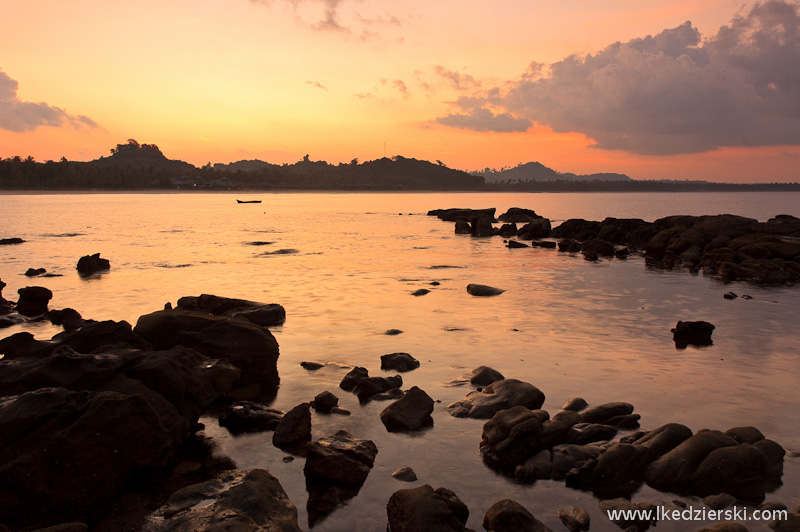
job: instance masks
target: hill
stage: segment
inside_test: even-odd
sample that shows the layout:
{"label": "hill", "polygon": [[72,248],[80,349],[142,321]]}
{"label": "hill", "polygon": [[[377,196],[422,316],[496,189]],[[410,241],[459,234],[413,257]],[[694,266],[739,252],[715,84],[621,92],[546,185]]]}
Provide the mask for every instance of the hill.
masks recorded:
{"label": "hill", "polygon": [[126,144],[117,144],[116,148],[111,149],[111,156],[97,159],[86,163],[95,166],[135,168],[151,168],[163,170],[173,170],[187,172],[197,169],[192,164],[182,161],[168,159],[155,144],[139,144],[135,139],[129,139]]}
{"label": "hill", "polygon": [[632,181],[627,175],[615,173],[600,173],[580,175],[572,173],[562,173],[545,166],[538,162],[519,163],[516,167],[498,170],[487,168],[481,171],[471,172],[475,175],[479,175],[485,178],[487,183],[510,182],[521,182],[566,181],[570,182],[585,181],[599,181],[603,182]]}

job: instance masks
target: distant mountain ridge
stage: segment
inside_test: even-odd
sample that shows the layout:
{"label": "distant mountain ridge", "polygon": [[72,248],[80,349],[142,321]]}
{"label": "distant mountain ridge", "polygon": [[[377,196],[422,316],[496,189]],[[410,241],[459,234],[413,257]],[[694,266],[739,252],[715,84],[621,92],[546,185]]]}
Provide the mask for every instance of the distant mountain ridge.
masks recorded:
{"label": "distant mountain ridge", "polygon": [[538,162],[521,163],[515,167],[498,170],[489,168],[470,173],[484,177],[487,183],[494,183],[508,181],[530,182],[535,181],[566,181],[570,182],[583,181],[599,181],[603,182],[634,181],[628,175],[616,173],[599,173],[579,175],[572,173],[562,173],[545,166]]}

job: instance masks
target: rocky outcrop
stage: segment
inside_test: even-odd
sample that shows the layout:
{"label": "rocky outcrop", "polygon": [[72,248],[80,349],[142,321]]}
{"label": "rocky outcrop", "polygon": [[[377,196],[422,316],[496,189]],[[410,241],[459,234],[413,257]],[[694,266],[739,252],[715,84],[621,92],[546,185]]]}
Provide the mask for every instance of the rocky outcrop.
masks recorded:
{"label": "rocky outcrop", "polygon": [[99,253],[94,254],[81,257],[78,262],[76,268],[81,275],[90,275],[98,272],[105,271],[110,269],[110,261],[106,259],[101,258]]}
{"label": "rocky outcrop", "polygon": [[166,349],[178,345],[190,347],[212,358],[229,360],[232,364],[241,370],[241,376],[235,387],[255,385],[262,387],[273,387],[278,385],[277,361],[279,354],[278,344],[272,334],[266,328],[239,318],[217,316],[185,310],[163,310],[142,316],[138,319],[134,332],[149,342],[157,349]]}
{"label": "rocky outcrop", "polygon": [[166,504],[149,517],[142,532],[178,532],[182,531],[209,532],[225,529],[294,532],[300,532],[297,516],[297,509],[291,501],[277,479],[264,469],[226,471],[213,480],[180,489],[174,493]]}
{"label": "rocky outcrop", "polygon": [[690,321],[688,322],[678,321],[675,327],[671,331],[673,334],[673,340],[677,348],[684,349],[689,345],[702,346],[708,346],[714,344],[711,337],[715,327],[713,324],[703,321]]}
{"label": "rocky outcrop", "polygon": [[448,208],[450,209],[437,209],[428,211],[427,216],[435,216],[444,221],[454,222],[460,220],[469,220],[474,217],[487,217],[494,220],[496,208],[480,209]]}
{"label": "rocky outcrop", "polygon": [[381,355],[381,369],[388,370],[393,370],[401,372],[407,372],[420,367],[420,362],[408,353],[391,353],[393,354]]}
{"label": "rocky outcrop", "polygon": [[434,401],[429,395],[418,387],[414,386],[405,392],[402,398],[386,407],[380,414],[381,421],[389,432],[401,432],[414,431],[433,425],[432,413],[434,408]]}
{"label": "rocky outcrop", "polygon": [[16,311],[23,316],[32,317],[43,315],[48,311],[48,304],[54,294],[48,289],[43,287],[35,286],[33,287],[26,287],[18,289],[19,299],[16,305]]}
{"label": "rocky outcrop", "polygon": [[469,513],[467,506],[450,490],[441,487],[435,490],[430,485],[426,484],[415,488],[398,490],[390,498],[387,504],[388,528],[389,532],[465,532]]}
{"label": "rocky outcrop", "polygon": [[285,414],[276,425],[272,440],[274,445],[279,448],[292,452],[301,453],[304,449],[305,444],[311,440],[311,416],[309,403],[301,403]]}
{"label": "rocky outcrop", "polygon": [[229,432],[235,435],[245,433],[250,433],[274,430],[279,424],[284,414],[282,411],[270,408],[258,403],[247,401],[243,401],[230,404],[220,416],[218,421],[220,426],[227,428]]}
{"label": "rocky outcrop", "polygon": [[480,419],[486,419],[490,418],[500,411],[519,405],[531,409],[539,409],[544,402],[545,396],[539,389],[532,385],[516,379],[504,379],[492,383],[483,390],[470,392],[463,400],[447,405],[448,412],[455,417],[468,417]]}

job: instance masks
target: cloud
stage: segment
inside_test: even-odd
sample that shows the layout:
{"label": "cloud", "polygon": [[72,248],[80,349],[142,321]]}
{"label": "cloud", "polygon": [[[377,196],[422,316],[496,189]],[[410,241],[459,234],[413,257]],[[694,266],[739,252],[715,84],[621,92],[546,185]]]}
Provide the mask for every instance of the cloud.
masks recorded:
{"label": "cloud", "polygon": [[407,86],[405,82],[399,79],[397,79],[393,81],[393,85],[406,99],[409,95],[409,92]]}
{"label": "cloud", "polygon": [[437,118],[436,117],[435,122],[446,126],[482,132],[499,132],[503,133],[516,132],[526,132],[532,125],[531,120],[524,118],[518,118],[508,113],[504,113],[496,114],[490,110],[485,108],[477,108],[465,113],[450,114],[446,116]]}
{"label": "cloud", "polygon": [[328,88],[319,82],[315,81],[306,81],[305,83],[317,88],[327,91],[329,90]]}
{"label": "cloud", "polygon": [[467,74],[461,74],[456,71],[449,70],[439,65],[436,65],[435,70],[436,74],[448,81],[452,87],[458,90],[466,90],[475,89],[480,87],[480,83],[471,76]]}
{"label": "cloud", "polygon": [[783,0],[769,0],[756,4],[744,15],[738,16],[704,42],[698,30],[688,22],[655,35],[622,43],[618,42],[595,54],[582,57],[573,55],[546,68],[534,62],[530,69],[492,102],[515,115],[548,125],[558,132],[580,132],[595,140],[598,148],[623,150],[640,154],[662,155],[705,152],[724,146],[800,145],[800,10],[798,4]]}
{"label": "cloud", "polygon": [[14,132],[22,132],[31,131],[41,126],[59,127],[66,124],[78,129],[84,126],[94,128],[99,128],[98,124],[89,117],[81,115],[72,115],[60,108],[51,106],[46,103],[23,102],[17,95],[18,82],[12,79],[0,69],[0,128]]}
{"label": "cloud", "polygon": [[[379,35],[368,28],[376,25],[393,26],[401,26],[400,20],[397,16],[390,14],[368,17],[356,12],[347,10],[344,18],[349,19],[348,23],[342,22],[343,11],[342,6],[347,0],[250,0],[251,3],[271,6],[276,3],[280,3],[290,6],[297,16],[298,22],[316,31],[323,32],[340,33],[346,35],[357,34],[363,41]],[[307,13],[301,17],[299,13],[301,4],[305,4],[313,7],[321,8],[322,13],[314,15],[316,22],[309,22],[303,18],[309,17]]]}

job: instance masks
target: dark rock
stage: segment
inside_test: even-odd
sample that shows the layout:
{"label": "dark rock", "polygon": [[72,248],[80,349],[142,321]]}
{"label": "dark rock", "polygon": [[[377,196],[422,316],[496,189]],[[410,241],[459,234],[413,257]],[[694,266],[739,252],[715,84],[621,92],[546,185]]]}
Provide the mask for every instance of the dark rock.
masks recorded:
{"label": "dark rock", "polygon": [[571,239],[563,239],[558,242],[558,249],[560,252],[575,253],[580,252],[580,243],[575,240]]}
{"label": "dark rock", "polygon": [[468,518],[468,511],[466,507],[455,495],[452,491],[441,488],[434,490],[429,484],[414,488],[396,491],[390,498],[387,504],[387,512],[390,532],[466,532],[465,526]]}
{"label": "dark rock", "polygon": [[627,531],[645,531],[649,529],[651,525],[656,525],[655,511],[652,512],[652,519],[648,520],[642,518],[650,511],[655,510],[655,506],[647,503],[634,503],[624,498],[601,500],[598,504],[601,511],[605,514],[610,516],[613,511],[619,516],[616,520],[611,520],[620,528]]}
{"label": "dark rock", "polygon": [[407,466],[397,470],[393,474],[392,472],[392,477],[398,480],[406,482],[413,482],[419,479],[416,474],[411,467]]}
{"label": "dark rock", "polygon": [[524,243],[513,240],[509,240],[507,244],[508,249],[521,248],[526,248],[531,247],[527,244],[524,244]]}
{"label": "dark rock", "polygon": [[703,321],[694,321],[688,322],[678,321],[675,328],[671,330],[676,347],[680,349],[684,348],[688,345],[704,346],[708,346],[713,344],[711,336],[715,326],[710,323]]}
{"label": "dark rock", "polygon": [[580,445],[584,445],[595,442],[611,440],[615,437],[618,431],[617,427],[604,424],[594,424],[579,423],[574,426],[566,435],[564,439],[565,443]]}
{"label": "dark rock", "polygon": [[459,218],[464,219],[469,219],[474,216],[485,216],[494,219],[496,208],[480,209],[473,209],[451,208],[449,209],[440,209],[432,210],[427,213],[428,216],[435,216],[444,221],[456,222]]}
{"label": "dark rock", "polygon": [[185,436],[188,425],[170,430],[145,397],[139,394],[127,395],[116,392],[69,391],[63,388],[45,388],[0,400],[0,430],[5,441],[12,443],[0,449],[0,475],[3,495],[0,499],[0,512],[5,524],[22,528],[34,523],[47,524],[82,519],[88,513],[120,490],[130,476],[146,467],[163,466]]}
{"label": "dark rock", "polygon": [[748,529],[742,525],[738,523],[732,522],[724,522],[716,525],[710,528],[704,528],[697,531],[698,532],[748,532]]}
{"label": "dark rock", "polygon": [[[116,322],[109,320],[100,322],[91,321],[83,324],[80,329],[72,330],[67,330],[54,336],[53,339],[59,341],[61,345],[69,346],[79,353],[90,353],[103,347],[124,344],[135,349],[150,350],[154,348],[151,344],[133,331],[130,324],[125,321]],[[166,349],[172,346],[162,348]]]}
{"label": "dark rock", "polygon": [[549,219],[541,218],[529,222],[521,228],[519,230],[517,234],[520,239],[525,240],[531,240],[545,238],[549,237],[551,233],[551,224]]}
{"label": "dark rock", "polygon": [[614,251],[614,256],[618,259],[624,260],[627,259],[630,254],[630,249],[626,247],[624,248],[618,249]]}
{"label": "dark rock", "polygon": [[468,220],[457,220],[455,224],[455,234],[472,234],[472,227]]}
{"label": "dark rock", "polygon": [[58,344],[51,341],[42,341],[36,340],[32,334],[28,332],[20,332],[0,340],[0,354],[4,355],[4,359],[8,360],[20,358],[39,357],[45,357],[51,354],[56,348]]}
{"label": "dark rock", "polygon": [[543,219],[543,217],[539,215],[533,210],[515,207],[512,207],[498,217],[498,221],[513,223],[525,223],[539,219]]}
{"label": "dark rock", "polygon": [[226,428],[233,434],[250,433],[274,430],[280,422],[284,414],[282,411],[266,407],[262,404],[246,401],[230,404],[219,418],[219,425]]}
{"label": "dark rock", "polygon": [[362,367],[356,367],[349,371],[342,380],[339,386],[342,389],[346,391],[353,391],[360,380],[369,376],[367,368]]}
{"label": "dark rock", "polygon": [[592,490],[597,494],[607,496],[621,496],[628,497],[634,493],[641,485],[639,474],[642,468],[646,465],[648,456],[645,450],[632,444],[622,443],[615,443],[602,452],[596,459],[589,460],[567,474],[566,481],[567,487]]}
{"label": "dark rock", "polygon": [[142,530],[146,532],[210,531],[223,529],[234,531],[256,530],[290,532],[300,532],[295,505],[291,502],[277,479],[264,469],[225,471],[216,478],[201,484],[187,486],[173,493],[168,502],[150,517]]}
{"label": "dark rock", "polygon": [[413,293],[410,295],[416,296],[422,296],[427,294],[430,293],[430,290],[422,288],[412,292]]}
{"label": "dark rock", "polygon": [[80,328],[83,324],[82,316],[75,310],[71,308],[66,308],[61,310],[49,310],[46,315],[48,320],[55,325],[62,325],[65,331],[74,331]]}
{"label": "dark rock", "polygon": [[26,287],[18,289],[19,299],[16,305],[16,311],[23,316],[32,317],[41,315],[46,313],[48,309],[48,303],[53,295],[49,289],[42,287],[35,286],[33,287]]}
{"label": "dark rock", "polygon": [[616,416],[627,415],[633,413],[634,407],[630,403],[620,402],[612,402],[595,406],[582,412],[581,417],[581,422],[588,423],[603,423]]}
{"label": "dark rock", "polygon": [[403,333],[403,331],[398,329],[389,329],[383,334],[387,335],[392,336],[398,335]]}
{"label": "dark rock", "polygon": [[33,277],[45,274],[47,269],[43,268],[39,268],[35,269],[33,268],[29,268],[25,273],[25,275],[29,277]]}
{"label": "dark rock", "polygon": [[755,446],[746,443],[737,445],[722,447],[712,450],[698,466],[691,479],[692,491],[701,495],[723,491],[745,501],[761,502],[765,494],[765,488],[764,481],[768,464],[766,456]]}
{"label": "dark rock", "polygon": [[498,231],[499,236],[506,238],[510,238],[516,236],[518,232],[518,229],[515,223],[508,223],[510,224],[505,224],[500,227]]}
{"label": "dark rock", "polygon": [[265,328],[241,319],[216,316],[183,310],[162,310],[140,317],[134,331],[158,349],[164,349],[179,345],[190,347],[213,359],[226,359],[242,371],[237,387],[254,384],[264,387],[274,387],[278,385],[277,361],[279,354],[278,344],[273,335]]}
{"label": "dark rock", "polygon": [[533,385],[514,379],[504,379],[491,384],[481,391],[475,391],[468,394],[463,400],[453,403],[447,407],[448,412],[455,417],[469,417],[481,419],[489,419],[499,411],[520,405],[533,410],[540,408],[544,401],[545,397],[543,393]]}
{"label": "dark rock", "polygon": [[613,243],[597,238],[582,242],[581,249],[582,253],[586,256],[590,254],[597,256],[608,257],[614,256],[615,248]]}
{"label": "dark rock", "polygon": [[309,403],[302,403],[285,414],[276,427],[273,436],[273,445],[279,448],[291,451],[301,449],[305,444],[311,440],[311,416]]}
{"label": "dark rock", "polygon": [[728,299],[730,300],[738,298],[738,295],[732,292],[728,292],[724,294],[723,295],[724,299]]}
{"label": "dark rock", "polygon": [[0,245],[7,245],[20,244],[26,242],[26,241],[22,239],[17,237],[12,237],[14,238],[6,238],[0,239]]}
{"label": "dark rock", "polygon": [[388,370],[395,370],[401,372],[407,372],[420,367],[420,362],[408,353],[391,353],[393,354],[381,355],[381,369]]}
{"label": "dark rock", "polygon": [[535,518],[530,512],[517,502],[509,499],[504,499],[493,504],[487,511],[484,517],[483,526],[487,531],[498,532],[552,532],[551,529]]}
{"label": "dark rock", "polygon": [[369,398],[371,400],[395,400],[399,399],[403,397],[404,393],[400,388],[393,388],[375,395]]}
{"label": "dark rock", "polygon": [[603,424],[618,428],[630,430],[639,428],[639,421],[642,417],[638,414],[629,414],[625,415],[618,415],[604,421]]}
{"label": "dark rock", "polygon": [[597,253],[589,251],[585,251],[584,253],[583,251],[584,260],[592,262],[596,262],[600,259]]}
{"label": "dark rock", "polygon": [[306,444],[307,456],[304,471],[305,477],[346,484],[362,484],[372,468],[378,449],[371,440],[364,440],[355,438],[346,431],[340,430],[331,436]]}
{"label": "dark rock", "polygon": [[468,284],[467,288],[467,292],[472,295],[482,297],[494,296],[502,294],[505,290],[485,285],[477,284]]}
{"label": "dark rock", "polygon": [[314,362],[304,361],[299,364],[305,369],[311,371],[315,371],[320,369],[325,365],[320,363]]}
{"label": "dark rock", "polygon": [[[565,525],[570,532],[579,532],[583,530],[588,530],[590,522],[588,513],[586,511],[576,507],[573,507],[571,512],[564,509],[559,509],[557,514],[562,523]],[[581,518],[586,519],[582,522]]]}
{"label": "dark rock", "polygon": [[484,216],[478,216],[470,218],[470,223],[472,230],[472,236],[479,237],[488,237],[496,235],[498,231],[492,226],[493,219],[492,217]]}
{"label": "dark rock", "polygon": [[757,428],[750,426],[745,427],[737,427],[729,429],[724,433],[732,437],[739,443],[747,443],[754,444],[759,441],[765,439],[765,436]]}
{"label": "dark rock", "polygon": [[89,275],[101,271],[110,270],[110,262],[106,259],[100,258],[100,253],[95,254],[90,256],[89,255],[81,257],[78,262],[76,267],[79,273],[85,275]]}
{"label": "dark rock", "polygon": [[428,394],[419,388],[415,386],[405,392],[402,398],[386,407],[380,414],[381,421],[389,432],[403,432],[419,430],[424,427],[433,426],[433,420],[431,414],[434,408],[434,401]]}
{"label": "dark rock", "polygon": [[403,381],[401,375],[396,375],[388,377],[366,377],[359,380],[353,391],[358,397],[360,402],[364,403],[368,401],[374,396],[402,386]]}
{"label": "dark rock", "polygon": [[683,425],[675,423],[671,423],[659,427],[647,433],[631,442],[640,447],[644,448],[648,455],[647,461],[650,462],[674,449],[676,447],[692,437],[692,430]]}
{"label": "dark rock", "polygon": [[554,241],[535,240],[531,242],[531,246],[533,247],[549,249],[554,249],[557,247],[557,243]]}
{"label": "dark rock", "polygon": [[564,480],[572,470],[593,459],[595,459],[604,451],[600,446],[589,445],[562,444],[552,447],[552,467],[549,478],[557,480]]}
{"label": "dark rock", "polygon": [[582,242],[596,237],[600,226],[600,222],[594,221],[588,221],[581,219],[569,219],[560,224],[559,226],[552,229],[551,236],[555,238],[564,239],[571,239]]}
{"label": "dark rock", "polygon": [[496,381],[503,380],[505,377],[498,371],[486,366],[480,366],[472,371],[469,378],[471,384],[482,386],[487,386]]}
{"label": "dark rock", "polygon": [[203,294],[199,296],[186,296],[179,299],[177,305],[177,309],[206,313],[218,316],[233,317],[239,317],[258,325],[265,327],[270,327],[284,323],[286,318],[285,309],[280,305],[274,303],[268,304],[207,294]]}
{"label": "dark rock", "polygon": [[338,406],[339,398],[334,394],[328,391],[324,391],[317,395],[310,405],[318,412],[325,413],[331,413],[333,409]]}
{"label": "dark rock", "polygon": [[576,397],[571,399],[561,407],[563,411],[564,410],[570,410],[578,412],[582,411],[588,407],[588,403],[584,399],[579,397]]}
{"label": "dark rock", "polygon": [[725,493],[719,493],[721,494],[707,496],[703,499],[703,503],[710,508],[716,510],[721,510],[726,508],[736,503],[736,498],[729,494]]}

